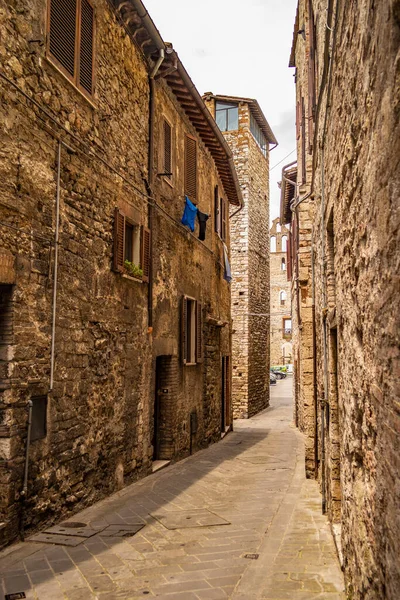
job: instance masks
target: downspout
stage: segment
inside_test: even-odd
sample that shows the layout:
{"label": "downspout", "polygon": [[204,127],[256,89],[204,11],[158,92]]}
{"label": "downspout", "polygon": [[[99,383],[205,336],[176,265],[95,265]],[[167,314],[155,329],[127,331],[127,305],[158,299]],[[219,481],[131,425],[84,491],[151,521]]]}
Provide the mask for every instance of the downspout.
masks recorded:
{"label": "downspout", "polygon": [[21,492],[21,507],[20,530],[20,536],[22,541],[24,541],[24,527],[25,505],[27,495],[28,483],[29,456],[30,443],[31,437],[32,419],[33,403],[31,399],[28,402],[28,424],[26,445],[24,469],[23,488]]}
{"label": "downspout", "polygon": [[[162,47],[159,51],[159,57],[152,71],[149,76],[149,134],[148,157],[148,179],[149,195],[153,197],[154,171],[154,130],[155,108],[155,77],[165,57],[165,52]],[[149,272],[148,295],[148,333],[152,333],[153,323],[153,236],[153,208],[152,203],[148,203],[148,227],[150,231],[150,249]]]}
{"label": "downspout", "polygon": [[55,350],[55,324],[56,320],[57,298],[58,272],[58,259],[59,237],[59,218],[60,196],[60,183],[61,161],[61,150],[62,142],[58,140],[57,165],[56,198],[56,215],[55,238],[54,245],[55,249],[54,254],[54,274],[53,291],[52,314],[51,346],[50,371],[50,378],[49,391],[53,390],[54,376]]}

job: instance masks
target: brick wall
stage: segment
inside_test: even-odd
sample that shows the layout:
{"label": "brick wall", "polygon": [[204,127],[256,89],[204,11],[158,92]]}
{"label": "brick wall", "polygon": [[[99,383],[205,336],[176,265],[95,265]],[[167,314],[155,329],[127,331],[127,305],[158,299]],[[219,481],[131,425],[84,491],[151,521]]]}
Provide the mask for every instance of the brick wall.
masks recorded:
{"label": "brick wall", "polygon": [[[268,185],[269,169],[269,156],[264,157],[250,130],[250,110],[247,102],[239,102],[239,130],[223,132],[232,151],[244,201],[244,207],[239,213],[230,219],[231,237],[231,255],[232,279],[231,290],[233,334],[232,339],[232,390],[233,412],[235,418],[248,418],[268,406],[269,402],[269,189]],[[214,100],[205,103],[214,115]]]}

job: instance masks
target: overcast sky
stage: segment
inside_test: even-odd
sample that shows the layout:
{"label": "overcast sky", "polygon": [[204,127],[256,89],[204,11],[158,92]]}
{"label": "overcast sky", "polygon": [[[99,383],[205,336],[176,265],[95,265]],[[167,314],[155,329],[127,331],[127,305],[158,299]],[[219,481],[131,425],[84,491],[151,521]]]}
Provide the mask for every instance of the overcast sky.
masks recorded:
{"label": "overcast sky", "polygon": [[295,159],[294,152],[277,167],[272,168],[295,148],[295,90],[293,78],[294,69],[288,69],[297,0],[204,0],[198,3],[193,0],[143,0],[164,41],[172,43],[200,94],[208,91],[219,94],[249,97],[257,99],[280,145],[270,153],[271,172],[270,176],[271,220],[279,215],[279,190],[276,182],[280,180],[281,167]]}

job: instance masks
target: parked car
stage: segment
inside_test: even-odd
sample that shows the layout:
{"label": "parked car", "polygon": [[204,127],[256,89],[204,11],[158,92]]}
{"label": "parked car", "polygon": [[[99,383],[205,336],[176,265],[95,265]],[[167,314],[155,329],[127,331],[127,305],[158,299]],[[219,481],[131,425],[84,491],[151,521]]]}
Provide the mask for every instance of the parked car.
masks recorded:
{"label": "parked car", "polygon": [[278,379],[282,379],[286,377],[286,371],[285,367],[276,366],[272,366],[270,370],[277,378]]}
{"label": "parked car", "polygon": [[274,373],[270,372],[270,385],[276,385],[277,381],[277,379]]}

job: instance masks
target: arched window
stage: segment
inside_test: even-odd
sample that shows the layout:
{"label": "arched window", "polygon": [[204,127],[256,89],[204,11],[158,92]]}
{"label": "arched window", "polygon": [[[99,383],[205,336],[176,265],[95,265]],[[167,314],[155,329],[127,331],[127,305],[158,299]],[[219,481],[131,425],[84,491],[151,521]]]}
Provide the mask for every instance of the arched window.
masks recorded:
{"label": "arched window", "polygon": [[282,239],[282,247],[281,245],[282,252],[286,252],[287,248],[287,236],[283,236]]}
{"label": "arched window", "polygon": [[281,270],[284,271],[286,270],[286,263],[285,258],[282,258],[281,261]]}
{"label": "arched window", "polygon": [[280,305],[283,306],[284,306],[287,298],[287,295],[285,291],[281,291],[279,296],[280,298]]}
{"label": "arched window", "polygon": [[272,252],[276,252],[276,237],[274,236],[273,235],[270,239],[270,251]]}
{"label": "arched window", "polygon": [[277,223],[276,226],[276,232],[279,233],[281,232],[281,227],[280,223]]}

